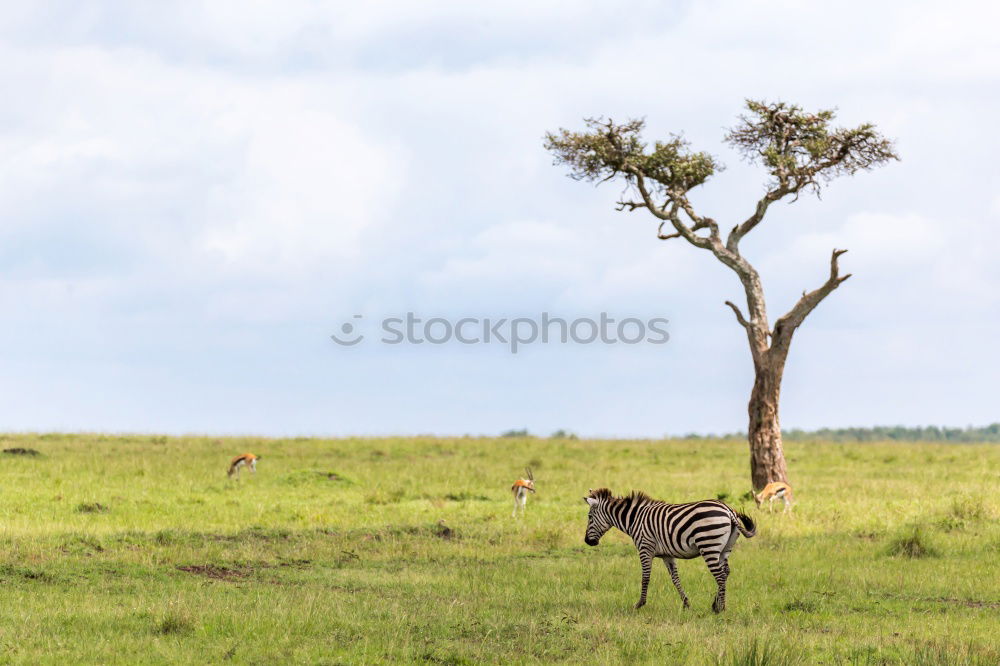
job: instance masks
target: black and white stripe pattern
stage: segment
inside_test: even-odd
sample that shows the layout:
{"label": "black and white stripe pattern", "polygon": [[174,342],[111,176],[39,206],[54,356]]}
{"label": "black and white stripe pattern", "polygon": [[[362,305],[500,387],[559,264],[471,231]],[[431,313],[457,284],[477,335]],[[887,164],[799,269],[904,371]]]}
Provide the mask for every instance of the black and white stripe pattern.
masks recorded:
{"label": "black and white stripe pattern", "polygon": [[756,534],[755,524],[749,516],[734,510],[721,501],[711,500],[682,504],[670,504],[652,499],[642,493],[635,492],[625,497],[614,497],[609,489],[601,488],[583,499],[590,505],[585,541],[588,545],[596,546],[601,538],[611,527],[615,527],[632,537],[639,554],[642,570],[641,596],[635,608],[645,605],[653,558],[659,558],[664,561],[685,608],[689,607],[689,602],[680,582],[675,559],[690,559],[702,556],[718,585],[718,592],[712,607],[717,614],[725,609],[726,580],[730,572],[728,557],[739,535],[749,538]]}

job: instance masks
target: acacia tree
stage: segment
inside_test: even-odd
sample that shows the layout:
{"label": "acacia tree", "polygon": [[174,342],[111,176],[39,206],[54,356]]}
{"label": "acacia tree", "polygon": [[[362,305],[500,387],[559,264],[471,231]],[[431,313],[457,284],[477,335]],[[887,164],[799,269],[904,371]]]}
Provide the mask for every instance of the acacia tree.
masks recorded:
{"label": "acacia tree", "polygon": [[771,178],[751,214],[722,237],[719,222],[696,211],[687,194],[722,168],[709,153],[689,151],[689,144],[676,134],[649,147],[641,138],[644,120],[631,120],[620,125],[604,119],[586,119],[586,132],[572,132],[565,129],[546,134],[545,147],[555,155],[555,163],[567,165],[573,179],[601,182],[622,178],[631,197],[617,202],[618,211],[644,209],[660,220],[657,236],[662,240],[681,238],[696,247],[710,252],[737,275],[745,292],[747,316],[732,301],[725,302],[747,335],[756,377],[748,404],[749,420],[748,434],[752,482],[758,490],[771,481],[788,481],[779,420],[780,385],[793,334],[817,305],[851,275],[841,275],[838,260],[846,250],[833,249],[827,281],[812,291],[805,291],[793,307],[770,327],[760,275],[741,253],[740,241],[761,223],[772,204],[786,198],[792,203],[805,191],[819,196],[822,184],[835,177],[870,169],[897,158],[892,142],[880,135],[870,123],[851,129],[831,127],[835,113],[829,109],[809,114],[797,105],[746,100],[746,112],[724,138],[750,162],[764,166]]}

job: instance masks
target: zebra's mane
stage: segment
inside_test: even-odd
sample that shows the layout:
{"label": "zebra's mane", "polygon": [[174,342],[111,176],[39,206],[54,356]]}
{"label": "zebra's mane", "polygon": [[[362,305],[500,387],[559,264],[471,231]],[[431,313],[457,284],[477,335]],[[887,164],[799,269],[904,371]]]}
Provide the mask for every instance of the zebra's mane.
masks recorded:
{"label": "zebra's mane", "polygon": [[626,500],[632,503],[642,503],[646,502],[653,501],[647,494],[641,491],[632,490],[630,494],[620,499]]}
{"label": "zebra's mane", "polygon": [[606,488],[602,488],[591,491],[591,497],[599,500],[634,503],[639,502],[645,502],[654,501],[647,494],[641,491],[633,490],[627,495],[619,497],[615,497],[610,489]]}

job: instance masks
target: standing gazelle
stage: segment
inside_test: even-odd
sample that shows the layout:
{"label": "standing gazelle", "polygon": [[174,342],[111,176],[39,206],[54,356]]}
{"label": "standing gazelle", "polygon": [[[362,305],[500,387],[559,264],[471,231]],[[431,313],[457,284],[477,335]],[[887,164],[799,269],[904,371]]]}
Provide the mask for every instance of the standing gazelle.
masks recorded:
{"label": "standing gazelle", "polygon": [[792,489],[787,483],[781,482],[771,482],[764,487],[760,493],[755,493],[754,498],[758,509],[764,501],[768,501],[769,512],[773,512],[773,501],[779,498],[783,500],[784,504],[784,509],[783,513],[789,511],[793,504]]}
{"label": "standing gazelle", "polygon": [[534,481],[533,474],[530,468],[525,468],[526,478],[518,479],[513,485],[511,489],[514,497],[514,508],[511,516],[516,518],[519,508],[523,514],[526,508],[527,492],[535,493]]}
{"label": "standing gazelle", "polygon": [[256,464],[260,457],[250,453],[246,453],[236,457],[232,460],[228,470],[228,475],[231,479],[234,475],[238,478],[242,467],[248,467],[251,471],[251,473],[255,473],[256,469]]}

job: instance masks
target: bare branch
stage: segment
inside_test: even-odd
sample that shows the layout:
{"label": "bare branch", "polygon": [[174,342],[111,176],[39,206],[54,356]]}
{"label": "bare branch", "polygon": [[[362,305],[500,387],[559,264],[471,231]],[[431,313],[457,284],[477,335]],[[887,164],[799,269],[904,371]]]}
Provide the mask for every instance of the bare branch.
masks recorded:
{"label": "bare branch", "polygon": [[629,201],[625,201],[624,200],[616,202],[616,210],[620,212],[628,208],[628,212],[632,212],[639,208],[647,208],[647,204],[643,202]]}
{"label": "bare branch", "polygon": [[693,207],[685,195],[680,193],[672,193],[671,197],[679,206],[693,223],[690,230],[695,231],[703,229],[709,229],[710,237],[713,241],[719,237],[718,230],[718,226],[714,219],[708,217],[700,216],[694,211]]}
{"label": "bare branch", "polygon": [[670,234],[663,234],[662,230],[666,222],[664,221],[658,225],[657,234],[658,239],[663,240],[667,240],[675,238],[681,237],[681,233],[677,232]]}
{"label": "bare branch", "polygon": [[782,183],[779,187],[770,191],[758,201],[754,213],[743,222],[732,229],[727,239],[726,245],[729,250],[733,252],[737,252],[739,243],[742,238],[756,227],[763,219],[769,207],[772,203],[781,199],[791,191],[786,183]]}
{"label": "bare branch", "polygon": [[647,187],[645,178],[635,169],[632,173],[635,178],[636,186],[640,193],[647,208],[658,218],[671,223],[679,235],[692,244],[703,249],[711,249],[711,240],[696,235],[693,229],[684,224],[678,215],[678,209],[680,204],[676,199],[672,199],[670,210],[665,210],[661,207],[656,206]]}
{"label": "bare branch", "polygon": [[738,323],[746,329],[749,329],[750,325],[748,321],[744,317],[738,306],[728,300],[724,303],[731,308],[735,314]]}
{"label": "bare branch", "polygon": [[[663,209],[664,207],[657,205],[645,184],[645,180],[641,174],[634,170],[631,175],[636,179],[636,186],[643,200],[643,205],[656,217],[662,220],[674,222],[676,218],[677,204],[673,204],[669,212]],[[678,218],[677,223],[682,224]]]}
{"label": "bare branch", "polygon": [[847,253],[847,249],[840,250],[834,249],[831,256],[831,263],[830,280],[836,280],[838,285],[850,277],[851,277],[851,273],[841,277],[838,276],[839,272],[839,268],[838,261],[840,256]]}
{"label": "bare branch", "polygon": [[829,278],[818,288],[810,292],[805,292],[795,305],[783,316],[776,321],[772,335],[775,343],[786,347],[790,341],[792,335],[797,328],[821,301],[841,284],[849,278],[851,274],[840,276],[839,271],[839,257],[848,251],[846,250],[833,249],[831,257]]}

